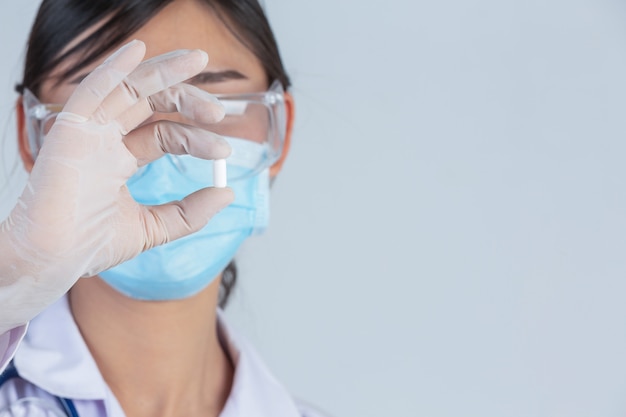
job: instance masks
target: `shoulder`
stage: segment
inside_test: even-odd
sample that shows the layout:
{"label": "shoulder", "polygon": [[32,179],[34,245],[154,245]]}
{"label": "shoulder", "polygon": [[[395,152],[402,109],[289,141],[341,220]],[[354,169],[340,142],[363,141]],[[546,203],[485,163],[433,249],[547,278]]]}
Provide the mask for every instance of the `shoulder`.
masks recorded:
{"label": "shoulder", "polygon": [[[58,410],[59,408],[55,397],[49,393],[29,382],[19,377],[12,375],[14,369],[11,364],[0,376],[0,414],[4,416],[3,411],[9,411],[9,415],[28,415],[28,411],[33,411],[33,408],[51,410]],[[14,407],[19,407],[19,410],[15,410]]]}
{"label": "shoulder", "polygon": [[0,375],[2,375],[4,371],[12,360],[26,333],[28,326],[27,324],[9,330],[0,334]]}
{"label": "shoulder", "polygon": [[295,399],[287,389],[276,379],[252,345],[243,336],[232,329],[228,324],[222,312],[218,311],[218,332],[225,351],[232,361],[235,372],[230,394],[222,416],[247,415],[293,417],[331,417],[326,413],[307,402]]}
{"label": "shoulder", "polygon": [[295,399],[295,403],[300,413],[301,417],[332,417],[327,413],[319,409],[318,407],[304,401]]}

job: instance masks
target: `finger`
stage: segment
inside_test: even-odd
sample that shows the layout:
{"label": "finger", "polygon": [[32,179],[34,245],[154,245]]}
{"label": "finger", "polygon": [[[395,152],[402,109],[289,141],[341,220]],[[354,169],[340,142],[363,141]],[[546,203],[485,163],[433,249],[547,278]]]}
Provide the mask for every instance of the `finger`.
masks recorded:
{"label": "finger", "polygon": [[201,128],[168,121],[158,121],[141,127],[132,132],[124,138],[124,142],[128,149],[137,159],[138,166],[142,166],[159,158],[166,154],[182,155],[186,154],[205,159],[226,159],[231,154],[231,148],[227,141],[220,136],[214,133]]}
{"label": "finger", "polygon": [[152,58],[142,63],[119,84],[104,100],[94,114],[94,118],[103,124],[114,119],[141,100],[188,79],[197,74],[205,68],[208,62],[208,55],[202,50],[179,50]]}
{"label": "finger", "polygon": [[189,84],[182,83],[163,91],[148,98],[154,110],[160,112],[177,112],[190,119],[201,123],[212,124],[221,121],[225,115],[225,109],[221,102],[213,95],[201,89]]}
{"label": "finger", "polygon": [[103,101],[120,83],[125,78],[138,66],[145,55],[146,48],[143,42],[136,40],[125,45],[118,50],[87,76],[79,85],[69,99],[63,109],[63,113],[70,113],[88,119]]}
{"label": "finger", "polygon": [[140,101],[118,117],[117,120],[124,133],[131,131],[153,115],[154,112],[169,113],[178,112],[187,118],[205,126],[213,124],[222,120],[225,114],[225,110],[223,106],[215,96],[197,87],[187,84],[181,83],[168,88]]}
{"label": "finger", "polygon": [[234,200],[234,192],[229,188],[205,188],[191,194],[182,200],[158,206],[142,206],[145,236],[145,251],[155,246],[169,242],[197,231],[204,227],[212,217]]}

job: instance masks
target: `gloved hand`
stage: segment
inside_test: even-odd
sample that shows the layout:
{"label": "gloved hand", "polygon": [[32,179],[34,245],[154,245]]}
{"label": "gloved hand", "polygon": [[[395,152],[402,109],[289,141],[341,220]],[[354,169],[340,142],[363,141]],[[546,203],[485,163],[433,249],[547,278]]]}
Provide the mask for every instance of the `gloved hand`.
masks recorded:
{"label": "gloved hand", "polygon": [[204,129],[162,120],[139,126],[155,112],[178,112],[202,126],[220,121],[225,110],[213,96],[193,86],[180,83],[203,71],[208,61],[206,53],[199,51],[178,51],[141,62],[145,54],[145,45],[139,41],[133,41],[120,49],[85,78],[70,97],[44,141],[26,187],[16,206],[0,227],[0,333],[25,323],[59,298],[82,276],[91,276],[131,258],[145,250],[199,230],[216,213],[234,200],[231,189],[208,188],[200,190],[180,201],[154,207],[141,206],[131,197],[125,183],[139,167],[167,153],[189,154],[206,159],[224,159],[230,154],[230,147],[224,139]]}

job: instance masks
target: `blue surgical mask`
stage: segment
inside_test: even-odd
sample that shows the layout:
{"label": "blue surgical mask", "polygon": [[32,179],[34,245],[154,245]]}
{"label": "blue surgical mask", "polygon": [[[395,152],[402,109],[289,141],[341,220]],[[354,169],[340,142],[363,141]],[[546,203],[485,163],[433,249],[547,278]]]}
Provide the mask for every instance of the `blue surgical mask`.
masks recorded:
{"label": "blue surgical mask", "polygon": [[[269,168],[264,169],[259,173],[252,170],[264,150],[263,146],[249,140],[226,137],[233,149],[233,155],[227,159],[229,183],[235,194],[235,201],[213,217],[203,229],[190,235],[144,252],[132,259],[99,274],[106,282],[120,292],[130,297],[145,300],[168,300],[185,298],[194,295],[210,284],[223,270],[232,259],[243,241],[250,235],[264,230],[269,220]],[[132,195],[140,204],[155,205],[181,199],[187,195],[200,189],[212,185],[212,162],[188,156],[167,155],[143,168],[128,181],[127,185]]]}

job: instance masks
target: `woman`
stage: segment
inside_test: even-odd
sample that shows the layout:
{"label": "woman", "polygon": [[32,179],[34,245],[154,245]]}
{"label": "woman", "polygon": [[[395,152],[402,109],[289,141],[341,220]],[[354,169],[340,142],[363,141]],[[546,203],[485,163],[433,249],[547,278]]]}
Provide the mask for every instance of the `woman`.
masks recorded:
{"label": "woman", "polygon": [[[278,172],[287,153],[293,117],[293,99],[282,90],[290,86],[271,31],[257,0],[118,0],[114,1],[44,0],[32,29],[18,106],[18,135],[20,154],[31,177],[17,205],[2,225],[0,237],[0,366],[6,369],[0,389],[0,411],[34,415],[59,415],[104,416],[287,416],[314,415],[295,403],[265,368],[251,348],[226,327],[217,310],[223,276],[233,276],[232,257],[244,238],[266,226],[269,182]],[[224,173],[219,162],[212,179],[212,161],[227,158],[228,187],[221,187]],[[228,287],[222,288],[222,297],[228,297]]]}

